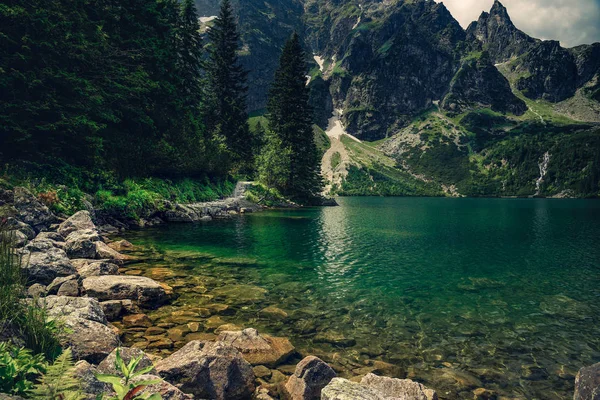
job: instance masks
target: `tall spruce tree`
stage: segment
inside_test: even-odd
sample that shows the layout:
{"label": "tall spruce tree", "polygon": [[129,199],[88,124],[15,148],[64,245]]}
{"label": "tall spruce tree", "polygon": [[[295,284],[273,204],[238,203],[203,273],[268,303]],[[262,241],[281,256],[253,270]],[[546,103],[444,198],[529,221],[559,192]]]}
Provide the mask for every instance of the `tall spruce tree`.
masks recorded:
{"label": "tall spruce tree", "polygon": [[307,71],[306,56],[296,32],[285,45],[280,60],[280,64],[270,91],[268,106],[268,113],[269,129],[280,138],[283,148],[291,150],[290,159],[289,178],[283,188],[285,194],[303,201],[310,201],[320,196],[323,183],[321,178],[318,151],[315,143],[312,122],[312,110],[309,104],[309,93],[306,75]]}
{"label": "tall spruce tree", "polygon": [[209,81],[207,97],[211,99],[207,104],[207,113],[206,120],[209,130],[218,136],[223,136],[232,154],[233,161],[243,170],[248,166],[252,166],[252,136],[247,122],[248,118],[246,101],[248,88],[246,83],[248,74],[240,64],[237,53],[240,43],[240,38],[230,0],[223,0],[219,15],[215,20],[213,26],[208,30],[209,46],[209,59],[206,67]]}
{"label": "tall spruce tree", "polygon": [[179,53],[178,68],[183,85],[182,89],[185,93],[187,106],[195,107],[199,106],[201,99],[201,92],[202,72],[201,67],[203,54],[202,41],[200,31],[200,26],[194,0],[184,0],[182,3],[178,36],[179,38]]}

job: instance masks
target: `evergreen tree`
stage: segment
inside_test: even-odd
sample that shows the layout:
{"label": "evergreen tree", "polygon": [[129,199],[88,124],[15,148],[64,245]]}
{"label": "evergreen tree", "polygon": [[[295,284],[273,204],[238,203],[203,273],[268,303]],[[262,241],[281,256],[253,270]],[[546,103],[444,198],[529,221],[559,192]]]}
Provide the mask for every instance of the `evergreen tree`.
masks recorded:
{"label": "evergreen tree", "polygon": [[270,91],[268,106],[268,113],[269,129],[277,135],[282,143],[282,147],[291,149],[290,160],[289,177],[282,189],[285,194],[303,201],[309,201],[320,196],[323,184],[320,172],[320,164],[312,124],[312,112],[309,102],[309,93],[306,75],[307,71],[306,56],[298,36],[295,32],[285,45],[280,60],[280,64]]}
{"label": "evergreen tree", "polygon": [[215,19],[213,27],[208,30],[209,46],[209,59],[207,63],[207,70],[209,83],[207,97],[211,98],[207,103],[207,112],[206,119],[208,129],[216,135],[224,137],[234,160],[240,167],[252,165],[252,138],[247,121],[248,117],[246,101],[248,88],[246,84],[247,78],[247,73],[240,64],[237,53],[240,43],[240,36],[238,32],[230,0],[223,0],[218,18]]}
{"label": "evergreen tree", "polygon": [[186,96],[186,106],[196,107],[200,106],[201,96],[202,70],[201,69],[203,53],[202,41],[199,22],[194,0],[184,0],[182,4],[179,28],[179,53],[178,68],[183,84],[183,90]]}

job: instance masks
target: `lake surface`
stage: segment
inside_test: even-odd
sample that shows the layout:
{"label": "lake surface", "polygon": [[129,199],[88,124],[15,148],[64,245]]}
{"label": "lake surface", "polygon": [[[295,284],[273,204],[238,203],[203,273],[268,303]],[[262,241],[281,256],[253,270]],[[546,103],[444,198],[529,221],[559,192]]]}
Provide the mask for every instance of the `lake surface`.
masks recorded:
{"label": "lake surface", "polygon": [[[371,371],[418,380],[437,390],[443,399],[473,399],[473,390],[483,387],[507,398],[564,399],[572,397],[574,375],[580,367],[600,362],[600,202],[576,200],[508,199],[341,198],[339,207],[265,212],[196,225],[171,225],[126,234],[126,239],[144,247],[149,261],[128,267],[131,273],[156,277],[172,286],[180,296],[172,305],[148,314],[157,323],[166,327],[184,323],[186,319],[199,322],[201,332],[210,332],[221,323],[230,323],[289,338],[302,354],[315,354],[332,363],[342,376],[350,377]],[[231,308],[223,315],[202,318],[187,310],[214,302],[228,304]],[[145,340],[140,332],[131,332],[126,339],[131,343]],[[283,310],[286,314],[260,312],[269,305]]]}

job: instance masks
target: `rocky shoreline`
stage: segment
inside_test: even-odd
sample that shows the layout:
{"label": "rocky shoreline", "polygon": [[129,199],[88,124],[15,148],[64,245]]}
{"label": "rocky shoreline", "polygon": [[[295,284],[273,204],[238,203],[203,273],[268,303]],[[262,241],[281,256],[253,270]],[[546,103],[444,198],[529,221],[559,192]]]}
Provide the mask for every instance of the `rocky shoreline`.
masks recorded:
{"label": "rocky shoreline", "polygon": [[[83,383],[83,390],[91,400],[109,389],[95,378],[95,373],[112,373],[118,347],[125,361],[142,356],[142,366],[153,366],[151,374],[143,379],[160,379],[162,383],[149,386],[145,393],[160,393],[164,399],[275,399],[378,400],[383,399],[430,400],[439,398],[435,391],[411,380],[377,376],[370,371],[351,380],[338,377],[333,368],[317,357],[307,356],[294,367],[283,371],[276,368],[298,354],[290,339],[265,335],[252,328],[242,329],[229,324],[216,325],[213,334],[202,333],[189,321],[185,327],[174,325],[156,326],[144,312],[167,304],[177,296],[176,289],[150,278],[121,273],[127,263],[135,261],[133,256],[127,254],[133,245],[126,241],[112,241],[109,236],[124,228],[119,221],[95,215],[93,210],[82,210],[65,220],[61,220],[24,188],[17,188],[12,192],[2,192],[2,205],[12,208],[15,213],[4,222],[11,230],[29,280],[28,295],[46,307],[50,316],[61,320],[68,329],[61,338],[62,346],[71,348],[76,359],[76,370]],[[160,214],[152,215],[139,225],[145,226],[169,222],[196,222],[256,211],[261,208],[238,197],[224,201],[192,205],[172,205]],[[575,400],[596,399],[600,392],[600,363],[581,370],[576,379]],[[157,337],[142,346],[122,347],[123,329],[139,331],[145,337]],[[474,393],[475,399],[494,399],[497,395],[484,390]],[[226,310],[227,306],[215,303],[207,313],[217,315]],[[164,353],[159,350],[174,347],[180,350]],[[264,312],[279,312],[275,309]]]}

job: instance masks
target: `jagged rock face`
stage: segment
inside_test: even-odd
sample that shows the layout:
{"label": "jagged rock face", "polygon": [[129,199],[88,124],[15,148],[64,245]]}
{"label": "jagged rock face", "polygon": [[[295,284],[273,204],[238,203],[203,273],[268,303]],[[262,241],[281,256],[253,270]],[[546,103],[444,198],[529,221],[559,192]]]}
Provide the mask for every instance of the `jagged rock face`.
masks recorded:
{"label": "jagged rock face", "polygon": [[507,61],[514,57],[518,57],[528,51],[539,40],[532,38],[515,27],[511,20],[506,8],[500,2],[496,0],[490,12],[486,12],[482,13],[478,21],[472,23],[467,30],[467,37],[471,40],[475,40],[481,43],[484,49],[488,51],[494,63],[499,63]]}
{"label": "jagged rock face", "polygon": [[482,107],[505,113],[509,112],[521,116],[527,109],[526,104],[512,93],[508,80],[492,65],[488,56],[485,54],[477,59],[469,59],[465,61],[451,83],[449,92],[441,104],[442,108],[452,113],[461,113],[468,110]]}
{"label": "jagged rock face", "polygon": [[455,49],[464,39],[464,32],[443,5],[432,2],[416,1],[392,7],[364,6],[360,15],[340,16],[331,30],[331,42],[340,45],[325,50],[327,60],[339,60],[331,72],[331,89],[336,107],[344,109],[343,120],[348,131],[362,139],[376,140],[384,137],[406,123],[414,115],[430,106],[434,100],[440,100],[459,66],[460,57]]}
{"label": "jagged rock face", "polygon": [[520,90],[528,97],[534,99],[543,99],[552,102],[558,102],[573,96],[577,88],[577,68],[574,58],[570,52],[560,46],[559,42],[553,41],[544,41],[537,45],[521,58],[518,68],[524,76],[518,79],[515,86]]}
{"label": "jagged rock face", "polygon": [[577,67],[578,81],[578,86],[582,86],[591,80],[600,73],[600,43],[595,43],[591,45],[583,45],[570,49],[570,51],[574,58]]}

